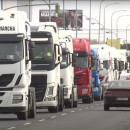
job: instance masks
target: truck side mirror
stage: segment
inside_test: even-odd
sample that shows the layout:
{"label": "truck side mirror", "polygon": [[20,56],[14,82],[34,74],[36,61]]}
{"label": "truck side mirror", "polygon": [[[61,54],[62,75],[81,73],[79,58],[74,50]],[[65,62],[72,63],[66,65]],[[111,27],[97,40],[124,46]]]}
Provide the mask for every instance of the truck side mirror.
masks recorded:
{"label": "truck side mirror", "polygon": [[72,56],[72,66],[75,67],[76,63],[76,54],[73,53]]}
{"label": "truck side mirror", "polygon": [[30,60],[34,59],[34,54],[35,42],[29,41],[29,56]]}
{"label": "truck side mirror", "polygon": [[125,69],[126,71],[128,67],[128,63],[125,62]]}

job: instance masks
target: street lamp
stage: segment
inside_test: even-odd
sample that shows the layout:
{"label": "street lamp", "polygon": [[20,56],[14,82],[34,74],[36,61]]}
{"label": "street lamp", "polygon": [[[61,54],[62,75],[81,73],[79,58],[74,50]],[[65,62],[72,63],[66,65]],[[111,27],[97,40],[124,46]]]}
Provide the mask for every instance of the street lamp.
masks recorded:
{"label": "street lamp", "polygon": [[[93,18],[90,18],[85,15],[82,16],[85,16],[87,21],[88,19],[90,24],[89,27],[89,33],[90,31],[91,24],[100,24],[104,27],[103,28],[105,27],[100,23],[99,22],[99,21]],[[92,23],[89,21],[94,20],[98,23]],[[90,32],[89,34],[89,40],[90,38]],[[98,38],[98,40],[99,40],[99,39]]]}
{"label": "street lamp", "polygon": [[128,28],[130,25],[130,23],[128,26],[127,24],[126,31],[126,51],[127,49],[127,42],[128,44],[127,38],[127,34]]}
{"label": "street lamp", "polygon": [[[103,0],[100,2],[99,15],[99,22],[100,23],[101,11],[101,7],[102,3],[104,0]],[[99,29],[98,38],[98,44],[100,41],[100,24],[99,23]]]}
{"label": "street lamp", "polygon": [[51,11],[50,0],[49,0],[49,4],[46,0],[42,0],[47,4],[48,4],[49,10],[49,21],[51,21]]}
{"label": "street lamp", "polygon": [[107,4],[104,8],[104,44],[105,42],[105,31],[106,33],[105,26],[105,15],[106,11],[105,11],[107,7],[113,5],[118,4],[120,3],[114,3],[112,4]]}
{"label": "street lamp", "polygon": [[[118,20],[122,17],[126,16],[130,16],[130,15],[122,15],[118,17],[116,22],[116,26],[117,36],[117,40],[118,38]],[[118,39],[117,41],[117,46],[118,44]]]}
{"label": "street lamp", "polygon": [[127,11],[125,10],[116,10],[118,11],[114,11],[111,16],[111,47],[112,45],[112,18],[115,13],[123,11]]}

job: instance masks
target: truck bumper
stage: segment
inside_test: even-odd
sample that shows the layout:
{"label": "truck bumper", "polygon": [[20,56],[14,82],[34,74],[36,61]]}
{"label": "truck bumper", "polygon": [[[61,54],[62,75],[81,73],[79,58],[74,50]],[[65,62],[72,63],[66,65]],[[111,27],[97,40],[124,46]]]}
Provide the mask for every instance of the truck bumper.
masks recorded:
{"label": "truck bumper", "polygon": [[[81,85],[77,87],[78,91],[78,95],[79,99],[81,97],[86,97],[91,95],[91,86],[89,85]],[[85,91],[86,91],[86,92],[85,93]]]}
{"label": "truck bumper", "polygon": [[37,102],[36,104],[36,108],[45,108],[52,107],[56,107],[58,102],[56,101],[44,101],[42,102]]}
{"label": "truck bumper", "polygon": [[78,96],[79,99],[89,99],[90,97],[90,95],[86,95],[84,96],[83,94],[82,96]]}
{"label": "truck bumper", "polygon": [[24,106],[20,106],[22,107],[0,107],[0,113],[11,113],[24,112],[26,111],[26,107]]}

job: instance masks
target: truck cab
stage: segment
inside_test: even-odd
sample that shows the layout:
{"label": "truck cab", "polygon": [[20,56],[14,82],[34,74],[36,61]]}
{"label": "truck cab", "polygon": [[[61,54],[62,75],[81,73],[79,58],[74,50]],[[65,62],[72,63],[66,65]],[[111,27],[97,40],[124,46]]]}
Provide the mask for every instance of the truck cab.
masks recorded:
{"label": "truck cab", "polygon": [[75,59],[75,55],[73,51],[73,45],[72,36],[72,32],[67,30],[59,30],[59,43],[62,48],[62,60],[60,68],[61,70],[60,69],[61,75],[61,79],[63,80],[63,84],[62,84],[64,88],[64,104],[66,108],[68,108],[77,107],[78,103],[77,88],[76,84],[75,86],[74,83],[74,69]]}
{"label": "truck cab", "polygon": [[78,91],[78,98],[83,100],[81,101],[84,103],[89,103],[93,102],[93,89],[91,79],[91,57],[90,44],[87,38],[73,38],[73,44],[74,52],[76,55],[76,64],[74,70],[74,84],[77,85]]}
{"label": "truck cab", "polygon": [[94,100],[99,101],[101,100],[103,96],[102,89],[100,83],[99,74],[99,70],[100,64],[98,50],[97,49],[91,48],[92,63],[92,69],[91,67],[92,73],[92,80],[93,88]]}
{"label": "truck cab", "polygon": [[32,41],[31,43],[30,34],[30,24],[27,17],[26,13],[21,11],[15,11],[11,12],[1,11],[0,14],[0,113],[15,113],[20,120],[25,120],[29,117],[34,118],[36,113],[35,100],[35,91],[34,87],[30,88],[31,78],[31,61],[33,58],[33,54],[35,45]]}
{"label": "truck cab", "polygon": [[32,62],[32,79],[31,86],[35,86],[36,94],[36,107],[40,109],[45,108],[47,108],[49,112],[53,113],[54,112],[63,111],[63,103],[64,105],[63,96],[63,86],[61,85],[60,78],[60,64],[62,60],[62,53],[61,49],[59,45],[59,34],[57,26],[55,22],[42,22],[35,24],[31,23],[31,40],[35,42],[35,50],[34,59]]}

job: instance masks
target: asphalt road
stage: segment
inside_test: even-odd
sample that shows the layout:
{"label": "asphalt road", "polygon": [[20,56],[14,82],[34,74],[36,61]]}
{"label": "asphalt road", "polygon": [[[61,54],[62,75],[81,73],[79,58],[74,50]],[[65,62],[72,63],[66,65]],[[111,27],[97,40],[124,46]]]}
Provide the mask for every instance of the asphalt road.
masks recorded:
{"label": "asphalt road", "polygon": [[94,103],[90,104],[84,104],[80,103],[78,104],[78,108],[68,109],[64,109],[64,111],[63,112],[55,113],[47,113],[49,112],[45,109],[46,110],[37,110],[37,114],[35,119],[29,119],[25,121],[18,120],[16,116],[12,114],[0,114],[0,130],[130,130],[130,108],[110,108],[110,111],[104,111],[103,108],[103,101],[95,101]]}

